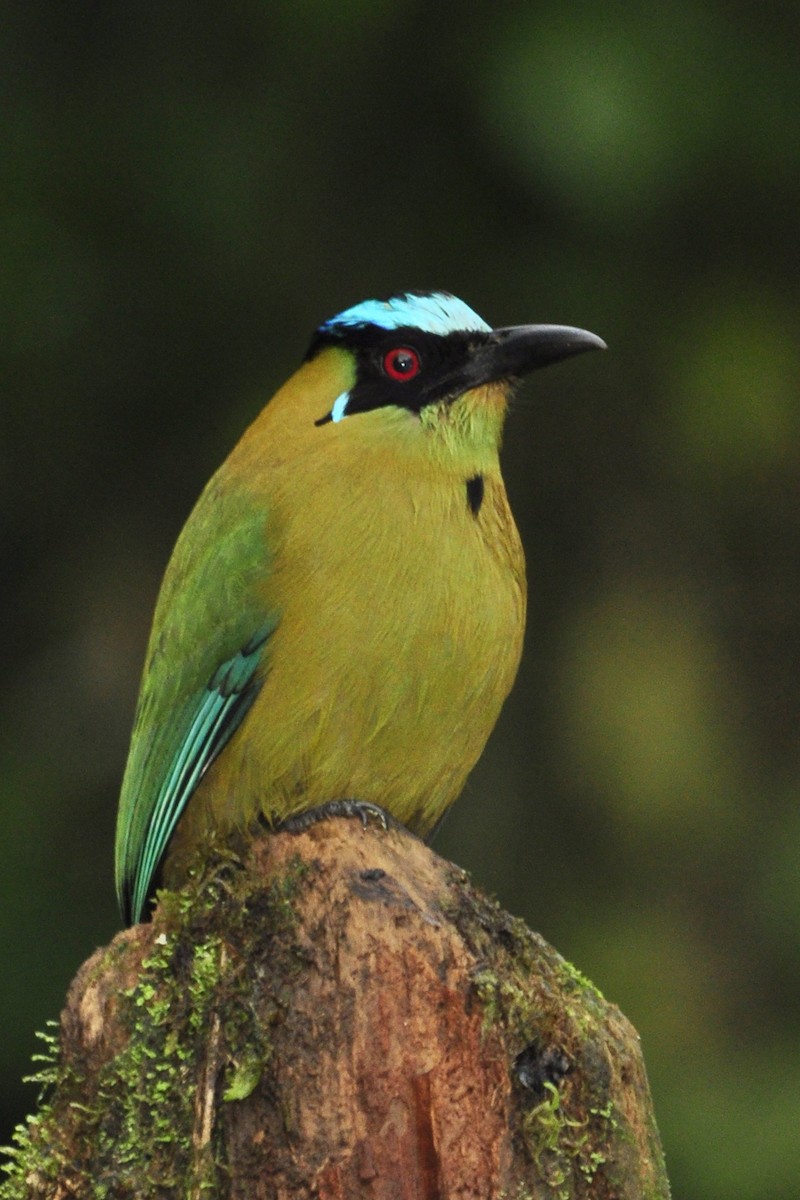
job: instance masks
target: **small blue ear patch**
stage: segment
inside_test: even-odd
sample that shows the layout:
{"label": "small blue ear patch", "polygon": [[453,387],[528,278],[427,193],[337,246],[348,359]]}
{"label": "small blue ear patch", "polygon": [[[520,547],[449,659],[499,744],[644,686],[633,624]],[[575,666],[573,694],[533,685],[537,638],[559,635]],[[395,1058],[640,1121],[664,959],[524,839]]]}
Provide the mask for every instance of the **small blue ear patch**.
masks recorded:
{"label": "small blue ear patch", "polygon": [[366,300],[346,310],[324,323],[318,333],[334,333],[339,330],[371,325],[386,330],[414,328],[426,333],[441,335],[464,331],[475,332],[491,332],[491,327],[463,301],[445,291],[422,294],[406,293],[384,300]]}
{"label": "small blue ear patch", "polygon": [[330,422],[335,423],[340,422],[347,413],[347,407],[350,400],[350,392],[347,391],[340,394],[335,401],[330,411],[314,422],[317,427],[324,425]]}
{"label": "small blue ear patch", "polygon": [[348,392],[344,392],[338,396],[331,409],[331,418],[332,422],[337,423],[345,416],[348,402],[350,397]]}

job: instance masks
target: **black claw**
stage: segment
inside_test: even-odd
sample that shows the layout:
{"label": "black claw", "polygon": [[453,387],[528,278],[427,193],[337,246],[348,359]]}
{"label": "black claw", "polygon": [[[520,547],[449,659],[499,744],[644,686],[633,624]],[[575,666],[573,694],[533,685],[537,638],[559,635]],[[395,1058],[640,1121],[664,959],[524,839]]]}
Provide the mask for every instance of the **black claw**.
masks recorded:
{"label": "black claw", "polygon": [[372,818],[385,831],[397,823],[382,807],[372,803],[351,799],[342,799],[327,802],[290,816],[276,826],[278,830],[298,833],[306,830],[318,821],[332,817],[359,818],[365,830]]}

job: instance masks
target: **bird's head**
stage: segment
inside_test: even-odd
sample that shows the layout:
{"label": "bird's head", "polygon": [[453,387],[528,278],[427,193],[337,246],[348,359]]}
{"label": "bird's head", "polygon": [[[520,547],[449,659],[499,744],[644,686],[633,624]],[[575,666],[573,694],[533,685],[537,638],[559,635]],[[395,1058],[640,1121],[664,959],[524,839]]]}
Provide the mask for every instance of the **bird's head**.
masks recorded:
{"label": "bird's head", "polygon": [[314,333],[302,370],[290,381],[289,394],[276,396],[272,404],[286,402],[303,424],[305,441],[315,431],[322,437],[358,441],[384,439],[390,434],[413,451],[441,456],[486,454],[497,455],[509,393],[515,381],[536,369],[592,349],[605,348],[601,338],[584,330],[560,325],[526,325],[493,329],[464,302],[447,292],[405,292],[384,300],[366,300],[325,321]]}

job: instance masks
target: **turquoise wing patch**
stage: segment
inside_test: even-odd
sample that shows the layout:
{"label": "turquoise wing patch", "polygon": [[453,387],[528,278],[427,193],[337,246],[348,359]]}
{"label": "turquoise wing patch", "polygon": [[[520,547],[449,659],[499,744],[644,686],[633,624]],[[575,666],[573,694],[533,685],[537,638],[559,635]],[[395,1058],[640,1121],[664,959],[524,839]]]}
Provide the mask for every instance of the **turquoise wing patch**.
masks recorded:
{"label": "turquoise wing patch", "polygon": [[161,860],[188,801],[205,773],[241,723],[258,693],[261,682],[255,675],[267,641],[275,623],[262,626],[235,655],[220,664],[197,700],[189,706],[185,719],[185,731],[165,773],[143,832],[141,847],[132,865],[124,855],[117,882],[119,903],[127,924],[141,920]]}

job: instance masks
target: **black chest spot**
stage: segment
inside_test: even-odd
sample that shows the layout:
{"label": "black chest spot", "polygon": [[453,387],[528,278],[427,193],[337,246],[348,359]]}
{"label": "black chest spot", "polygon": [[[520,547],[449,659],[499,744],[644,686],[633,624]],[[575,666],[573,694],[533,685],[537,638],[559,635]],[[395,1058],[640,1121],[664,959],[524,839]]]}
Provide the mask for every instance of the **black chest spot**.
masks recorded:
{"label": "black chest spot", "polygon": [[484,477],[479,474],[466,481],[466,490],[467,504],[473,515],[477,516],[483,503],[484,493]]}

